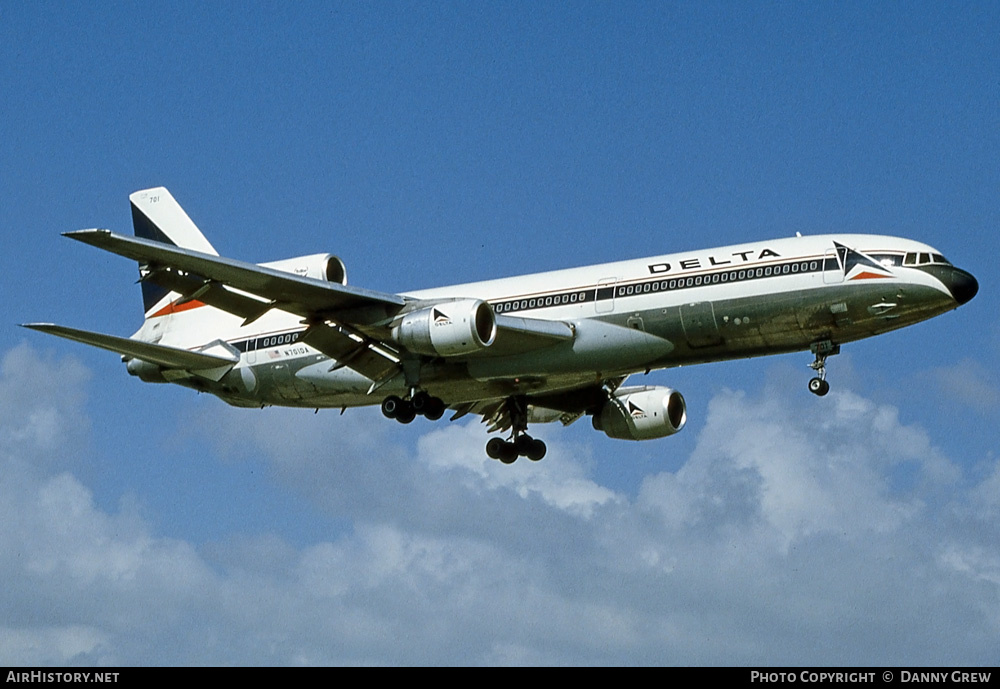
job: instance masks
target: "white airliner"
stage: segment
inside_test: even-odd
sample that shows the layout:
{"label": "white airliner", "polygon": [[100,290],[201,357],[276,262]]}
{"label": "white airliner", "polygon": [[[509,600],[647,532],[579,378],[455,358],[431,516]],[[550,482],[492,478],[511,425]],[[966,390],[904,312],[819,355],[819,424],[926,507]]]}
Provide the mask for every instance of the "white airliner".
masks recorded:
{"label": "white airliner", "polygon": [[955,267],[932,247],[909,239],[863,235],[800,236],[397,294],[347,286],[345,264],[334,255],[318,254],[259,265],[221,257],[165,188],[154,188],[130,195],[135,238],[100,229],[69,232],[66,236],[139,262],[146,321],[128,339],[38,322],[27,327],[120,353],[129,373],[149,382],[171,382],[214,394],[233,406],[349,407],[379,404],[385,416],[407,424],[418,414],[436,421],[450,408],[454,419],[469,413],[481,415],[491,431],[510,431],[487,442],[487,454],[508,464],[521,455],[536,461],[545,455],[545,444],[527,434],[528,423],[560,420],[564,425],[591,414],[594,428],[618,439],[645,440],[676,434],[687,421],[683,395],[665,386],[625,386],[629,374],[696,363],[808,350],[815,355],[809,389],[820,397],[828,392],[825,361],[846,343],[910,325],[953,309],[975,297],[979,285],[971,274]]}

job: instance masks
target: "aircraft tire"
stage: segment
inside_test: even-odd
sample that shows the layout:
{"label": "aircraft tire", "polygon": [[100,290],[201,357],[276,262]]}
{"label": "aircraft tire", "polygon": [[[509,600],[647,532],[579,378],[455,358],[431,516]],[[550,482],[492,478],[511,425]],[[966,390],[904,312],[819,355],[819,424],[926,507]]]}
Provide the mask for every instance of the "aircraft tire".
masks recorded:
{"label": "aircraft tire", "polygon": [[416,413],[411,403],[404,400],[400,404],[395,417],[398,422],[405,424],[411,423],[414,420]]}
{"label": "aircraft tire", "polygon": [[390,395],[383,400],[381,404],[381,410],[384,416],[391,419],[395,419],[397,416],[404,400],[394,395]]}
{"label": "aircraft tire", "polygon": [[445,403],[437,397],[431,397],[427,406],[424,411],[424,415],[428,420],[435,421],[442,417],[446,409]]}
{"label": "aircraft tire", "polygon": [[496,437],[489,440],[486,445],[486,452],[489,457],[493,459],[500,459],[502,452],[502,446],[506,443],[500,438]]}
{"label": "aircraft tire", "polygon": [[499,460],[505,464],[513,464],[519,456],[514,443],[510,442],[503,442],[500,453]]}
{"label": "aircraft tire", "polygon": [[432,399],[428,393],[421,391],[412,396],[411,403],[416,414],[420,415],[424,415],[428,408],[431,399]]}
{"label": "aircraft tire", "polygon": [[809,381],[809,391],[818,396],[824,396],[829,392],[830,386],[828,382],[820,378],[816,377]]}
{"label": "aircraft tire", "polygon": [[526,454],[529,460],[534,461],[539,461],[545,456],[547,449],[545,443],[539,439],[534,439],[531,444]]}

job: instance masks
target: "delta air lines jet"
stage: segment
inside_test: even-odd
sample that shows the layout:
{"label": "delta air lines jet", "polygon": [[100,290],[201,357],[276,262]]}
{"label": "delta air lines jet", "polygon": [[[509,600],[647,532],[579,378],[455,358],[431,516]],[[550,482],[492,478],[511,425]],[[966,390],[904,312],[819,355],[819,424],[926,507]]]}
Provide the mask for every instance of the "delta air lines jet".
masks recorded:
{"label": "delta air lines jet", "polygon": [[528,435],[529,423],[560,421],[567,425],[588,414],[595,429],[617,439],[644,440],[673,435],[686,425],[686,407],[682,395],[669,387],[625,384],[630,374],[689,364],[808,350],[815,355],[809,389],[818,396],[827,394],[826,362],[843,344],[921,322],[967,303],[979,291],[976,279],[925,244],[898,237],[859,235],[800,236],[397,294],[348,286],[344,261],[328,253],[257,264],[221,257],[165,188],[154,188],[130,195],[134,238],[99,229],[68,232],[66,236],[138,262],[146,317],[140,329],[128,339],[39,322],[26,327],[120,353],[129,373],[147,382],[175,383],[213,394],[235,406],[349,407],[380,404],[384,416],[409,424],[418,414],[436,421],[450,408],[453,420],[467,414],[481,415],[490,432],[505,432],[487,442],[486,454],[509,464],[522,455],[536,461],[545,455],[545,443]]}

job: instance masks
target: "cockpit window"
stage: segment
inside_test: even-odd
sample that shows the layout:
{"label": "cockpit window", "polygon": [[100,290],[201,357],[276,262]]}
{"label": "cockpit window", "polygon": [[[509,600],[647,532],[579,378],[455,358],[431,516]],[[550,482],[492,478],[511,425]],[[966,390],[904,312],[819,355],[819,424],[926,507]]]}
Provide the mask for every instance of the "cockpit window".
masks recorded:
{"label": "cockpit window", "polygon": [[897,267],[903,264],[903,256],[900,254],[876,253],[874,254],[870,254],[871,258],[878,262],[880,265],[891,268],[892,267]]}
{"label": "cockpit window", "polygon": [[943,255],[935,253],[922,253],[910,252],[905,255],[903,262],[903,266],[912,266],[936,264],[945,265],[952,265]]}

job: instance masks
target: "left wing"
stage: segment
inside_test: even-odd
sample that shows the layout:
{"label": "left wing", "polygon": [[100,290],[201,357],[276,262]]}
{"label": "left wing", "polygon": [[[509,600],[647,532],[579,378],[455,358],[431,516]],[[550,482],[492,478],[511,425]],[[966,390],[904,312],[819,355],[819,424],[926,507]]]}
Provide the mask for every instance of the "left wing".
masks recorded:
{"label": "left wing", "polygon": [[170,369],[190,371],[217,381],[239,361],[239,352],[224,343],[217,341],[200,350],[191,350],[98,333],[46,323],[29,323],[22,326],[121,354],[127,359],[140,359]]}

